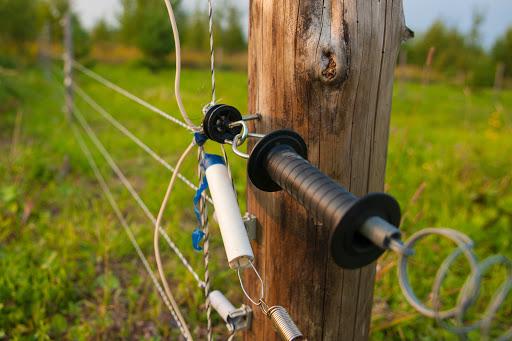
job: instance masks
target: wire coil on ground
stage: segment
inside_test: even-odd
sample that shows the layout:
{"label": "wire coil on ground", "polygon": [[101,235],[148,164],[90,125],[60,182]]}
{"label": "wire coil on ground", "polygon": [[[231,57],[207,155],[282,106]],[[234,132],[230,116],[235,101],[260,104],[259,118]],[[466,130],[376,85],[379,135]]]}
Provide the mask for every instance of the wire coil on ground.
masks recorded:
{"label": "wire coil on ground", "polygon": [[[480,263],[473,250],[473,241],[463,233],[448,228],[428,228],[415,233],[405,242],[404,246],[412,250],[419,241],[429,236],[436,235],[451,240],[457,245],[457,249],[450,254],[443,262],[437,271],[432,289],[432,308],[427,307],[416,295],[410,283],[407,269],[410,255],[401,255],[399,259],[398,274],[400,287],[407,301],[420,313],[425,316],[436,319],[440,325],[451,332],[463,337],[472,331],[479,330],[483,339],[489,339],[492,323],[496,317],[497,312],[501,309],[512,289],[512,261],[505,257],[498,255],[489,257]],[[499,288],[493,295],[485,311],[479,320],[470,322],[464,321],[468,311],[476,303],[479,297],[483,276],[489,272],[493,267],[503,265],[507,270],[507,276]],[[455,307],[441,311],[440,289],[446,278],[451,267],[461,256],[465,257],[470,267],[470,274],[466,279],[459,293]],[[500,340],[508,340],[512,338],[512,326],[496,339]],[[455,323],[448,323],[448,319],[453,319]]]}

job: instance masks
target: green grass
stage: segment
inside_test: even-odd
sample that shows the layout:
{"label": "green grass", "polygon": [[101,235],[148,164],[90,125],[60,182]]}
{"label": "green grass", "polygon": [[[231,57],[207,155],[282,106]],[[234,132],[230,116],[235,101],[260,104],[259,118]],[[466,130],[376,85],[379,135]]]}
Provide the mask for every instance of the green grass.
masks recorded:
{"label": "green grass", "polygon": [[[172,338],[170,317],[141,266],[130,243],[105,199],[85,159],[75,142],[62,113],[62,92],[37,70],[26,70],[17,74],[0,75],[0,175],[0,334],[13,339],[63,339],[120,338],[151,339]],[[489,90],[475,91],[439,84],[426,86],[404,82],[396,86],[391,129],[386,189],[400,201],[404,211],[403,228],[406,237],[425,226],[450,226],[469,234],[476,244],[477,254],[483,258],[499,252],[511,258],[512,194],[512,91],[495,94]],[[386,255],[380,262],[376,287],[372,338],[377,339],[452,339],[436,323],[417,315],[400,294],[393,255]],[[81,86],[138,136],[172,164],[193,137],[186,131],[84,77],[78,77]],[[77,99],[77,105],[140,193],[152,212],[157,212],[171,174],[108,124],[86,104]],[[172,73],[167,70],[157,73],[134,67],[97,65],[96,71],[168,112],[177,113],[172,91]],[[202,254],[192,251],[189,235],[195,226],[192,205],[193,192],[180,182],[164,218],[169,232],[196,269],[202,268]],[[162,243],[167,272],[195,332],[204,333],[205,320],[202,308],[202,293],[190,275]],[[152,227],[100,157],[95,155],[139,241],[152,265]],[[435,268],[449,252],[445,244],[431,240],[418,253],[412,275],[421,297],[428,295]],[[203,105],[209,101],[209,78],[207,70],[185,70],[182,87],[183,97],[191,117],[197,122]],[[213,234],[211,263],[215,288],[220,288],[237,304],[242,300],[234,272],[227,270],[222,244],[215,227]],[[217,82],[220,99],[245,111],[247,94],[245,73],[219,72]],[[468,269],[458,263],[442,292],[451,293]],[[232,157],[237,189],[241,195],[245,186],[244,163]],[[503,277],[502,271],[496,270],[485,282],[484,302]],[[22,112],[21,138],[14,151],[11,142],[17,110]],[[186,162],[184,173],[196,181],[194,156]],[[506,320],[512,316],[511,303],[500,314]],[[222,324],[216,317],[217,333],[225,333]]]}

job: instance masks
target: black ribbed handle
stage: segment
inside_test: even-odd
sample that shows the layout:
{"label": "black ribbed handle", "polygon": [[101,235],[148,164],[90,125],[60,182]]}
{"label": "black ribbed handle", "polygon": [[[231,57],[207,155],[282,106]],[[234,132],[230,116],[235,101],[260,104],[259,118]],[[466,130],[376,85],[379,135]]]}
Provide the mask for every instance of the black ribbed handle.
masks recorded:
{"label": "black ribbed handle", "polygon": [[357,201],[357,197],[355,196],[323,173],[299,155],[289,146],[284,145],[273,148],[267,156],[266,163],[266,169],[272,180],[288,193],[302,205],[303,205],[314,218],[329,226],[336,226],[351,206]]}
{"label": "black ribbed handle", "polygon": [[[254,148],[249,159],[248,170],[250,180],[259,189],[268,192],[273,192],[283,189],[302,205],[315,219],[328,227],[331,232],[329,244],[330,252],[336,264],[344,268],[358,268],[366,265],[376,260],[385,250],[377,245],[383,245],[382,236],[388,237],[387,231],[396,232],[400,221],[400,207],[394,198],[384,193],[372,193],[358,198],[307,161],[307,148],[302,138],[295,132],[288,130],[279,130],[266,135]],[[375,223],[371,226],[373,242],[361,234],[362,226],[368,226],[368,221],[377,222],[380,226],[376,227],[379,233],[375,233]],[[385,227],[385,233],[379,232]]]}

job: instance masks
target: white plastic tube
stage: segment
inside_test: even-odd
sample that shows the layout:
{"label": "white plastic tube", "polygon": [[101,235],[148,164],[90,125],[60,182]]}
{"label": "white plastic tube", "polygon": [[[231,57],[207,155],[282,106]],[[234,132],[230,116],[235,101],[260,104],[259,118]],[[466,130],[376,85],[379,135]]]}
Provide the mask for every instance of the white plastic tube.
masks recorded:
{"label": "white plastic tube", "polygon": [[208,184],[215,210],[215,214],[219,225],[230,268],[235,269],[248,267],[254,256],[246,230],[241,215],[240,210],[228,172],[222,158],[216,155],[206,154],[203,164]]}
{"label": "white plastic tube", "polygon": [[231,313],[236,310],[236,309],[226,297],[219,291],[215,290],[210,293],[209,296],[210,302],[212,306],[222,318],[226,323],[229,323],[230,312]]}

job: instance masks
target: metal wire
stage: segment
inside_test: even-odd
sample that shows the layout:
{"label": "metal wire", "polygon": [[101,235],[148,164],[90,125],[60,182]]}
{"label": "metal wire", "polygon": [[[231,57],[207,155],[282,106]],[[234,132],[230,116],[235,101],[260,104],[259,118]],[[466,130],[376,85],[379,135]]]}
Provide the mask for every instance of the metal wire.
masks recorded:
{"label": "metal wire", "polygon": [[[170,180],[164,197],[160,207],[154,227],[153,242],[154,253],[158,271],[164,290],[176,311],[178,317],[184,326],[186,339],[193,340],[186,322],[180,312],[178,306],[166,277],[161,258],[159,246],[160,226],[168,202],[170,198],[176,182],[177,172],[175,172],[172,176]],[[178,160],[175,167],[177,171],[179,170],[188,156],[195,146],[195,141],[193,140],[181,155]]]}
{"label": "metal wire", "polygon": [[208,5],[209,27],[209,32],[210,54],[210,59],[211,77],[211,81],[212,87],[211,92],[212,98],[211,105],[215,104],[216,100],[216,93],[215,70],[214,43],[213,20],[213,11],[212,0],[208,0]]}
{"label": "metal wire", "polygon": [[303,335],[298,328],[294,322],[285,308],[281,306],[272,306],[268,311],[267,315],[271,320],[274,327],[283,340],[288,341],[292,341],[302,339]]}
{"label": "metal wire", "polygon": [[[204,284],[205,304],[207,320],[207,337],[208,341],[213,340],[212,312],[212,308],[210,300],[210,286],[211,282],[209,268],[209,255],[210,237],[208,215],[205,192],[203,192],[199,201],[200,223],[204,236],[203,250],[204,266]],[[202,160],[204,159],[205,153],[204,149],[201,145],[198,150],[198,172],[199,182],[200,184],[205,176],[204,168],[201,165]]]}
{"label": "metal wire", "polygon": [[[95,134],[79,110],[75,106],[74,114],[78,122],[86,132],[116,175],[132,196],[148,218],[154,225],[156,222],[156,218],[150,211],[133,187],[107,150]],[[200,287],[204,287],[204,282],[202,282],[199,276],[186,259],[177,246],[171,239],[165,231],[165,230],[160,227],[160,232],[170,247],[175,253],[186,268],[192,275]]]}
{"label": "metal wire", "polygon": [[103,85],[128,98],[142,106],[156,113],[169,120],[190,131],[194,131],[195,129],[191,127],[184,122],[158,108],[147,102],[135,95],[115,84],[89,69],[84,66],[76,61],[73,61],[73,67],[85,75],[97,81]]}
{"label": "metal wire", "polygon": [[[416,295],[410,283],[407,268],[410,254],[399,254],[398,278],[402,292],[409,303],[420,313],[425,316],[436,319],[442,327],[457,335],[462,339],[466,339],[470,332],[479,330],[482,338],[486,339],[490,338],[491,326],[497,312],[503,305],[508,295],[512,290],[512,261],[505,257],[499,255],[490,257],[481,262],[479,262],[473,250],[473,241],[463,233],[448,228],[426,228],[412,235],[403,245],[408,249],[412,251],[419,241],[429,236],[436,235],[453,241],[458,247],[443,262],[437,271],[432,289],[432,308],[427,307]],[[479,320],[467,322],[465,318],[469,310],[478,300],[483,277],[487,273],[494,267],[499,265],[504,266],[507,270],[507,277],[492,297],[485,311]],[[454,307],[445,310],[441,310],[440,290],[452,265],[461,256],[465,257],[469,264],[471,270],[460,291]],[[512,338],[512,326],[496,339],[500,340],[507,340]]]}
{"label": "metal wire", "polygon": [[[81,98],[88,104],[97,112],[106,119],[109,123],[126,136],[152,157],[158,162],[173,173],[175,172],[175,168],[167,162],[148,146],[138,138],[125,127],[100,105],[89,96],[82,88],[75,84],[74,83],[73,87],[79,97]],[[197,187],[188,179],[180,173],[177,174],[178,178],[183,181],[186,185],[195,191],[197,191]],[[211,197],[207,196],[206,195],[208,202],[212,203]]]}
{"label": "metal wire", "polygon": [[264,296],[264,283],[261,277],[261,276],[255,267],[252,261],[251,260],[250,265],[252,269],[255,273],[260,283],[260,294],[258,298],[256,300],[252,298],[251,297],[246,290],[244,286],[242,276],[241,278],[240,266],[237,270],[237,272],[241,288],[244,294],[249,301],[250,301],[255,305],[259,306],[262,304]]}
{"label": "metal wire", "polygon": [[151,268],[136,239],[124,217],[105,180],[93,158],[89,148],[87,147],[81,134],[73,124],[71,127],[80,148],[84,154],[104,193],[114,212],[118,218],[129,239],[136,251],[146,271],[150,277],[158,292],[179,328],[182,335],[186,335],[184,328],[180,322],[174,309],[158,281]]}

